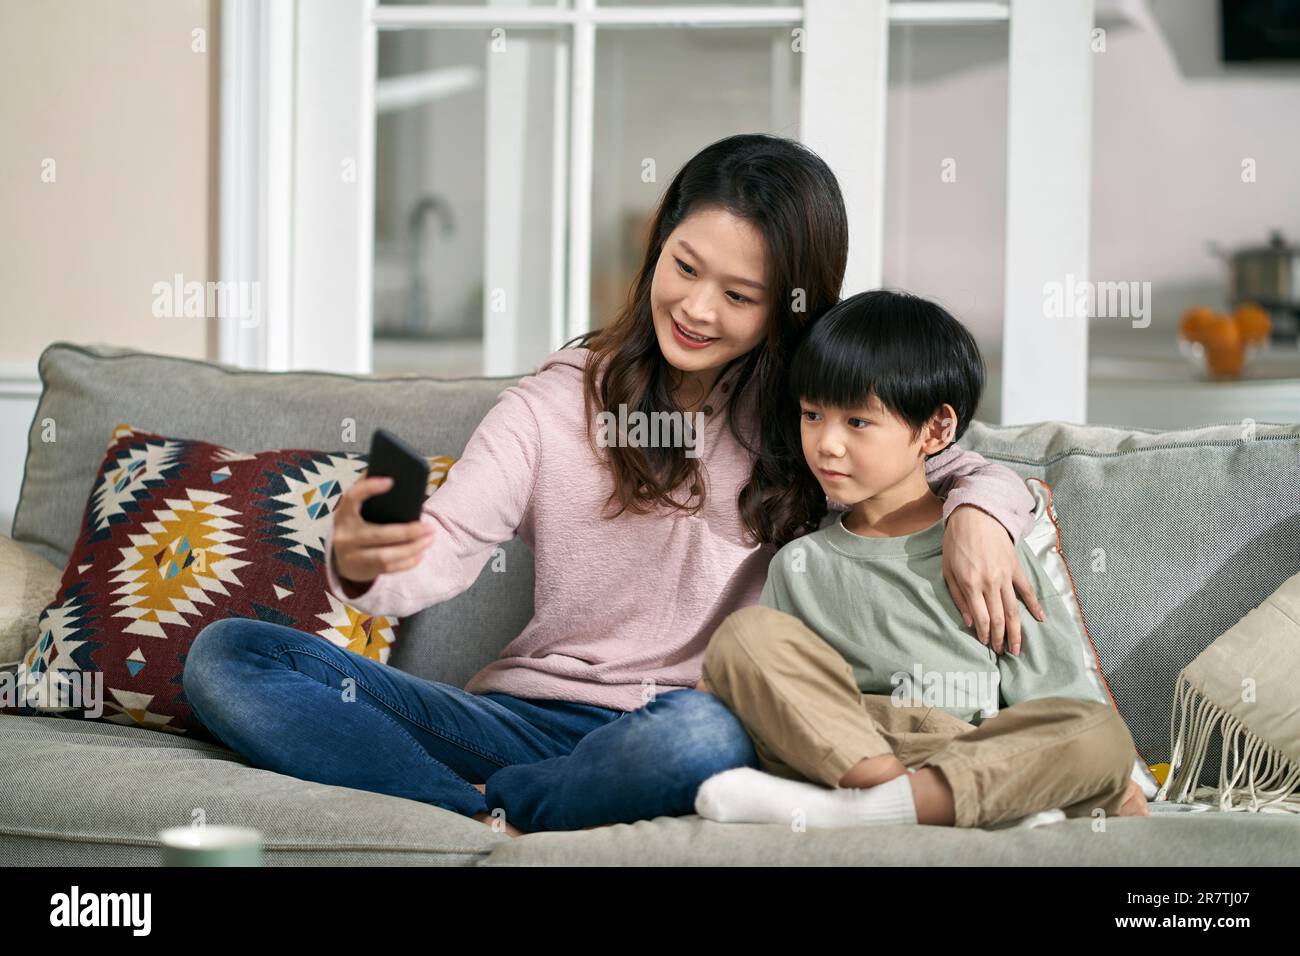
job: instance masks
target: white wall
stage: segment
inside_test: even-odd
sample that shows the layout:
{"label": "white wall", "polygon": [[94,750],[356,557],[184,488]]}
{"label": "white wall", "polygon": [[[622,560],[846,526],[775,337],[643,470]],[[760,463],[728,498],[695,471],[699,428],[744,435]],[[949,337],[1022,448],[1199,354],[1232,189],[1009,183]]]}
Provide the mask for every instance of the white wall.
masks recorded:
{"label": "white wall", "polygon": [[[1167,334],[1187,305],[1203,302],[1213,305],[1227,293],[1224,266],[1204,252],[1207,239],[1229,246],[1265,243],[1269,228],[1279,227],[1300,239],[1300,66],[1224,66],[1218,62],[1217,0],[1151,0],[1152,26],[1107,25],[1106,52],[1095,54],[1095,76],[1090,264],[1094,280],[1151,281],[1154,311],[1150,335]],[[972,328],[993,365],[1001,339],[1006,141],[1006,27],[894,27],[891,36],[885,283],[941,300]],[[1242,157],[1256,158],[1259,181],[1248,185],[1239,181]],[[957,158],[957,182],[940,182],[940,163],[946,157]]]}
{"label": "white wall", "polygon": [[[180,273],[188,280],[213,278],[215,242],[216,1],[202,0],[5,0],[0,11],[0,323],[0,531],[10,529],[22,472],[26,433],[34,411],[33,381],[38,355],[51,341],[105,342],[202,359],[210,354],[208,320],[152,317],[153,285]],[[206,53],[193,51],[194,29],[205,30]],[[43,182],[46,159],[54,160],[54,182]]]}

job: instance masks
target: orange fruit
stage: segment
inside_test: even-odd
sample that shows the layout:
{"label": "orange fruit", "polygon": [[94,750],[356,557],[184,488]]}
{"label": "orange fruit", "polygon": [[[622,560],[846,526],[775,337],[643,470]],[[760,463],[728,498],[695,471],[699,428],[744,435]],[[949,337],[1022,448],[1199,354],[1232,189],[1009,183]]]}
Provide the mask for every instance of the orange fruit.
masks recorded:
{"label": "orange fruit", "polygon": [[1204,331],[1201,340],[1207,351],[1231,351],[1240,349],[1242,342],[1241,332],[1235,320],[1226,315],[1215,313]]}
{"label": "orange fruit", "polygon": [[1229,377],[1235,377],[1240,375],[1244,364],[1244,353],[1239,350],[1213,350],[1207,351],[1206,358],[1207,366],[1216,376]]}
{"label": "orange fruit", "polygon": [[1206,350],[1206,364],[1215,375],[1232,377],[1240,374],[1244,363],[1244,347],[1240,330],[1235,320],[1227,315],[1215,314],[1204,334],[1203,343]]}
{"label": "orange fruit", "polygon": [[1185,311],[1180,324],[1180,337],[1192,342],[1203,342],[1205,334],[1217,314],[1213,310],[1205,306],[1195,306]]}
{"label": "orange fruit", "polygon": [[1248,343],[1265,341],[1270,337],[1271,321],[1269,312],[1258,304],[1247,302],[1239,305],[1234,312],[1234,319],[1238,326],[1243,342]]}

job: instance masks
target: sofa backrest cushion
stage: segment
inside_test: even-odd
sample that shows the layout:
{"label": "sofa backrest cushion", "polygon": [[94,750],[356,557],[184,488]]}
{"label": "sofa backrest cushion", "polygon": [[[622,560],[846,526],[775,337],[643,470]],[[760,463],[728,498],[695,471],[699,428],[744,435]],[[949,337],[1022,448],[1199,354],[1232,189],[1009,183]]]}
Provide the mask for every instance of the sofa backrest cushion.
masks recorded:
{"label": "sofa backrest cushion", "polygon": [[[1267,424],[1248,421],[1181,430],[1161,431],[1049,422],[1003,427],[972,422],[960,445],[1050,485],[1063,547],[1082,610],[1112,693],[1142,755],[1152,763],[1168,761],[1173,692],[1178,671],[1300,569],[1300,424]],[[1218,749],[1208,757],[1205,784],[1217,777]]]}

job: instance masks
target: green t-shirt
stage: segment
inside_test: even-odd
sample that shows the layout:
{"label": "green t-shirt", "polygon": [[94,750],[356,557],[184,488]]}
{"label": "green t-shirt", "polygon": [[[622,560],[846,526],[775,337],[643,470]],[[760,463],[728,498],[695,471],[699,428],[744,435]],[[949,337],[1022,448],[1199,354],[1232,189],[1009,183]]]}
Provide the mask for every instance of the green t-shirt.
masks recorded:
{"label": "green t-shirt", "polygon": [[1021,655],[997,655],[966,628],[942,575],[943,521],[907,536],[874,538],[854,534],[843,526],[844,512],[831,517],[820,529],[786,544],[772,559],[759,603],[798,617],[851,664],[861,693],[893,695],[900,704],[938,707],[974,725],[1000,707],[1051,695],[1111,702],[1087,664],[1091,649],[1054,598],[1059,592],[1023,539],[1016,546],[1017,554],[1048,615],[1041,624],[1026,610],[1021,613]]}

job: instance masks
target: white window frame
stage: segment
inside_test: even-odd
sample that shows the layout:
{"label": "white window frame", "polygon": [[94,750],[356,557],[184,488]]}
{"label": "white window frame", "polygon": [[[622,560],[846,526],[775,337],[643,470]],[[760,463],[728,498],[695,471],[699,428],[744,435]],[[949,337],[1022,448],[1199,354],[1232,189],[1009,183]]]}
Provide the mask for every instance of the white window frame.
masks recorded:
{"label": "white window frame", "polygon": [[[221,280],[257,281],[261,286],[262,320],[249,329],[221,319],[219,360],[255,369],[317,368],[358,373],[371,372],[376,32],[381,29],[488,28],[569,30],[556,55],[551,303],[548,330],[551,349],[589,328],[594,61],[597,31],[638,27],[785,27],[802,29],[801,139],[825,159],[840,179],[849,216],[850,257],[844,292],[880,286],[882,273],[886,95],[889,25],[1010,21],[1005,309],[1003,321],[1002,422],[1053,419],[1083,422],[1086,414],[1087,318],[1043,319],[1043,282],[1086,279],[1092,83],[1087,38],[1094,17],[1094,0],[1021,0],[1002,2],[889,2],[885,0],[809,0],[790,6],[680,6],[602,7],[594,0],[572,0],[567,7],[519,6],[519,0],[500,0],[480,6],[385,6],[373,0],[225,0],[223,8],[220,224]],[[491,252],[517,242],[517,184],[510,183],[509,164],[488,158],[487,263],[512,262]],[[518,327],[496,315],[485,327],[486,374],[517,374]],[[488,97],[512,95],[511,77],[488,78]],[[493,274],[490,287],[507,287],[514,279]]]}

